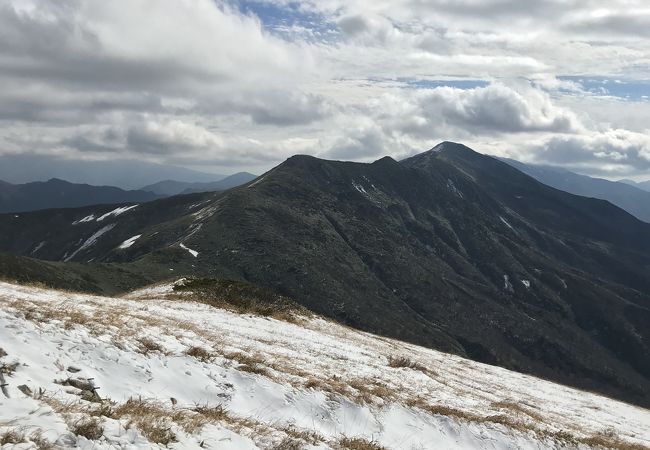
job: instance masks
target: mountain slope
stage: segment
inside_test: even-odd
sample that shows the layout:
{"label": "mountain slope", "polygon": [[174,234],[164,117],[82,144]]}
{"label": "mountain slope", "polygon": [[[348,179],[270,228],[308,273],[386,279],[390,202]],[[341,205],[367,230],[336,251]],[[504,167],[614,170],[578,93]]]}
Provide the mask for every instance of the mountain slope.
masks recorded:
{"label": "mountain slope", "polygon": [[348,329],[317,317],[294,316],[290,322],[224,310],[195,302],[188,291],[175,292],[172,285],[153,286],[118,299],[92,296],[0,283],[0,362],[5,368],[5,396],[0,391],[0,434],[5,444],[21,438],[44,446],[44,442],[85,449],[124,448],[128,449],[172,448],[269,449],[484,449],[515,448],[529,450],[578,448],[648,449],[650,445],[650,411],[451,355]]}
{"label": "mountain slope", "polygon": [[606,200],[646,222],[650,222],[650,192],[622,182],[614,182],[602,179],[585,176],[561,169],[543,166],[529,165],[514,160],[502,159],[507,163],[547,185],[573,194]]}
{"label": "mountain slope", "polygon": [[0,181],[0,212],[18,212],[33,211],[38,209],[79,207],[88,205],[121,203],[128,202],[144,202],[156,199],[157,195],[151,192],[139,191],[127,191],[111,186],[93,186],[85,184],[74,184],[60,179],[51,179],[46,182],[37,182],[15,185]]}
{"label": "mountain slope", "polygon": [[199,183],[192,183],[169,180],[163,181],[142,187],[141,190],[153,192],[162,196],[171,196],[179,194],[184,194],[200,192],[210,192],[226,190],[238,186],[245,184],[256,178],[256,176],[246,172],[241,172],[226,177],[218,181]]}
{"label": "mountain slope", "polygon": [[643,405],[650,405],[650,226],[607,202],[571,195],[544,185],[504,163],[457,144],[448,143],[400,163],[387,157],[370,164],[325,161],[305,156],[295,156],[248,185],[222,193],[195,194],[150,202],[115,214],[101,207],[0,217],[0,250],[47,259],[137,264],[144,274],[150,266],[158,278],[166,267],[170,274],[186,273],[244,279],[288,295],[314,311],[361,329],[468,356],[477,360],[603,392]]}

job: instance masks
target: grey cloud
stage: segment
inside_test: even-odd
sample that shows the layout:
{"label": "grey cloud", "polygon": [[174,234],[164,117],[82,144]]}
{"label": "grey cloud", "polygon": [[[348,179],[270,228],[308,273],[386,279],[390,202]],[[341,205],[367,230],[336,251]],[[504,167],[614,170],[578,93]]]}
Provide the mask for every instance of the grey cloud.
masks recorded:
{"label": "grey cloud", "polygon": [[603,133],[595,133],[584,136],[558,136],[550,138],[542,144],[532,148],[528,155],[528,159],[538,163],[560,166],[585,172],[604,175],[646,173],[650,168],[650,138],[647,134],[635,133],[623,130],[611,130]]}
{"label": "grey cloud", "polygon": [[631,10],[619,11],[597,15],[582,14],[567,20],[563,27],[567,32],[580,32],[589,35],[603,35],[611,38],[614,35],[630,38],[646,38],[650,37],[650,12],[646,11],[637,11]]}
{"label": "grey cloud", "polygon": [[432,133],[437,134],[442,126],[454,127],[464,131],[480,134],[536,132],[576,132],[580,127],[579,121],[571,111],[553,105],[548,95],[539,90],[527,88],[520,92],[499,84],[465,90],[447,87],[441,87],[425,91],[426,92],[415,97],[417,107],[413,111],[413,115],[422,119],[418,121],[409,121],[405,127],[406,131],[426,136]]}

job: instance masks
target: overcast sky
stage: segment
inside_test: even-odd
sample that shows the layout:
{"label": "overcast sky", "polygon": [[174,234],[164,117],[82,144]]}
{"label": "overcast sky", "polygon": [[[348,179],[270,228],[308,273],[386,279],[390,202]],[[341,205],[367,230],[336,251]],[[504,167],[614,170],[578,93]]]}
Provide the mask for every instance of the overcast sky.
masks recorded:
{"label": "overcast sky", "polygon": [[0,0],[0,153],[54,154],[69,158],[135,158],[225,173],[245,170],[260,173],[298,152],[333,159],[371,161],[387,154],[398,159],[429,149],[442,140],[460,141],[482,152],[513,157],[524,161],[559,165],[584,173],[615,178],[650,179],[650,5],[647,0],[312,0],[298,2],[286,0]]}

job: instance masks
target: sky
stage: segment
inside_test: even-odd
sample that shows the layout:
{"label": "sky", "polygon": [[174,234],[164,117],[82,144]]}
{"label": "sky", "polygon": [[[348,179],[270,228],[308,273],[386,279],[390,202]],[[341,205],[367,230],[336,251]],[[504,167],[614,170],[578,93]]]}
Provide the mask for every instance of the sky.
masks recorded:
{"label": "sky", "polygon": [[650,4],[645,0],[239,0],[0,0],[0,154],[40,154],[72,159],[132,158],[221,173],[245,170],[259,174],[297,153],[325,158],[369,162],[386,155],[399,159],[427,150],[443,140],[462,142],[480,152],[541,164],[554,165],[597,177],[650,179]]}

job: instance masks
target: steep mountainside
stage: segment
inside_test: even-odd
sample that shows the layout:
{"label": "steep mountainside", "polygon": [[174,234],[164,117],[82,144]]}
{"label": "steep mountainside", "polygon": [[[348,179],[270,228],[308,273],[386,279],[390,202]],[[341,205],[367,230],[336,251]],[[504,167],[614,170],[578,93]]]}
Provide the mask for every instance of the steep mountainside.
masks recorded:
{"label": "steep mountainside", "polygon": [[650,193],[642,188],[622,182],[616,182],[580,175],[566,170],[544,166],[528,165],[514,160],[504,159],[507,163],[547,185],[573,194],[606,200],[623,209],[640,219],[650,223]]}
{"label": "steep mountainside", "polygon": [[226,177],[218,181],[202,183],[190,183],[171,180],[162,181],[157,183],[142,187],[141,190],[153,192],[162,196],[168,196],[200,192],[210,192],[221,191],[245,184],[255,179],[255,175],[245,172],[240,172]]}
{"label": "steep mountainside", "polygon": [[647,406],[650,400],[650,226],[605,201],[570,195],[542,184],[506,164],[457,144],[447,143],[400,163],[387,157],[370,164],[325,161],[305,156],[295,156],[250,184],[222,193],[194,194],[113,210],[101,207],[0,216],[0,250],[52,260],[111,262],[131,262],[141,273],[154,272],[158,276],[187,273],[245,279],[289,295],[307,307],[355,327],[468,356],[474,359],[604,392]]}
{"label": "steep mountainside", "polygon": [[129,202],[144,202],[153,200],[160,197],[152,192],[141,191],[126,191],[112,186],[93,186],[85,184],[74,184],[60,179],[51,179],[46,182],[37,182],[15,185],[0,181],[0,212],[22,212],[50,208],[64,208],[100,204],[109,204]]}

